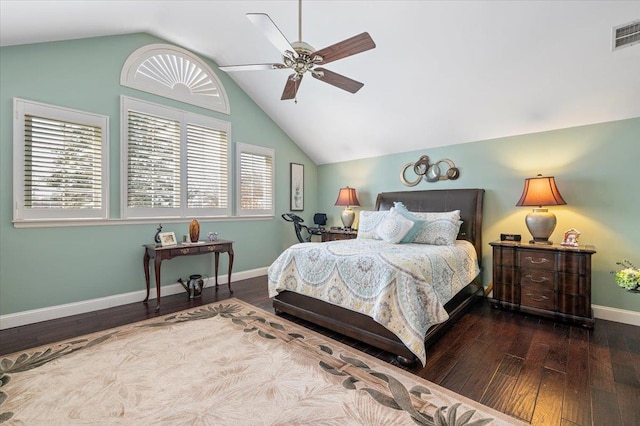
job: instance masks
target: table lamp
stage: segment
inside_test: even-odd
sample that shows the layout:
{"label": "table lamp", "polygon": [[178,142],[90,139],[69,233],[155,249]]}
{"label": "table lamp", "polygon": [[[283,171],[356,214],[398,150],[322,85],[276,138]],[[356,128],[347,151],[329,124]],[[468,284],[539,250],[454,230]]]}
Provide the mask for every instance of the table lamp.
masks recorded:
{"label": "table lamp", "polygon": [[567,204],[560,194],[556,185],[554,177],[543,177],[540,173],[534,178],[529,178],[525,179],[524,189],[521,197],[516,206],[539,206],[526,216],[526,225],[533,238],[529,243],[536,244],[544,244],[549,245],[553,243],[548,239],[553,232],[556,226],[556,216],[541,206],[562,205]]}
{"label": "table lamp", "polygon": [[345,229],[350,230],[355,218],[355,213],[351,210],[350,206],[360,206],[359,202],[356,196],[356,192],[354,188],[347,187],[345,188],[341,188],[339,192],[338,197],[335,203],[335,206],[345,206],[345,208],[341,214],[341,219]]}

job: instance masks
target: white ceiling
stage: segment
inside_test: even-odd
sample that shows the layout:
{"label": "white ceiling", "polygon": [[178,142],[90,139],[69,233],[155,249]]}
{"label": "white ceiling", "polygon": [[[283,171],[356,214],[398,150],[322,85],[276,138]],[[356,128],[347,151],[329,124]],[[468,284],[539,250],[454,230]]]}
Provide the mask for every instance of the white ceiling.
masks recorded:
{"label": "white ceiling", "polygon": [[[640,19],[640,1],[347,1],[303,0],[302,38],[317,50],[367,30],[377,45],[375,49],[328,64],[326,68],[366,84],[354,95],[306,76],[298,93],[298,103],[279,100],[290,70],[229,73],[234,80],[318,165],[395,153],[467,142],[630,118],[640,117],[640,44],[611,52],[612,27]],[[266,12],[290,41],[297,41],[298,1],[168,1],[62,1],[0,0],[0,42],[1,46],[145,31],[213,60],[220,65],[282,61],[279,53],[244,15],[248,12]]]}

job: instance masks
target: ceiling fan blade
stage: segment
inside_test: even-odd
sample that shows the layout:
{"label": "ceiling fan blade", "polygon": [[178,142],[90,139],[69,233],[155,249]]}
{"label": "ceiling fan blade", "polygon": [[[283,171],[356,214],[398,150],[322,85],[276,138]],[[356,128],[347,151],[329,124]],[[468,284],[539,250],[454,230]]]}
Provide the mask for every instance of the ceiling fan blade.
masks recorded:
{"label": "ceiling fan blade", "polygon": [[299,78],[295,73],[289,76],[282,95],[281,100],[294,99],[299,88],[303,76],[299,74]]}
{"label": "ceiling fan blade", "polygon": [[318,62],[318,64],[324,64],[369,50],[376,47],[375,43],[367,32],[365,32],[317,51],[313,53],[313,56],[318,56],[322,57],[322,61]]}
{"label": "ceiling fan blade", "polygon": [[247,13],[246,15],[249,20],[264,33],[268,40],[282,53],[288,50],[292,52],[295,52],[294,48],[267,14],[261,13]]}
{"label": "ceiling fan blade", "polygon": [[238,65],[220,66],[219,69],[226,72],[235,71],[251,71],[264,70],[281,69],[285,68],[285,64],[273,63],[268,63],[266,64],[252,64]]}
{"label": "ceiling fan blade", "polygon": [[362,83],[323,68],[315,68],[312,74],[315,78],[324,82],[332,85],[342,89],[351,93],[355,93],[365,85]]}

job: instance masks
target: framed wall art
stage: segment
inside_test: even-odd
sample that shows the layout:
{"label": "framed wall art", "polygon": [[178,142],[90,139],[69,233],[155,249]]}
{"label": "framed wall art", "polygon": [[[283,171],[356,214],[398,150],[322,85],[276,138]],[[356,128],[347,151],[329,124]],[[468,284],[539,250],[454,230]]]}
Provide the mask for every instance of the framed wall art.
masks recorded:
{"label": "framed wall art", "polygon": [[304,211],[304,165],[295,163],[290,163],[290,211]]}

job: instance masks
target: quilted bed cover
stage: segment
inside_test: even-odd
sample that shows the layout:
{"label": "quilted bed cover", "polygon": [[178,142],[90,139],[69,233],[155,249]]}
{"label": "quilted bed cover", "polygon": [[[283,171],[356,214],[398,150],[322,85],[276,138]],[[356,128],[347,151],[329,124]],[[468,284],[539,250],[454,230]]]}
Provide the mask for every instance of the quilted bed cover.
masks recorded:
{"label": "quilted bed cover", "polygon": [[301,243],[290,247],[279,256],[268,269],[269,297],[273,297],[285,290],[302,294],[367,315],[394,333],[416,356],[424,365],[426,361],[424,338],[429,327],[449,319],[443,305],[476,277],[480,271],[475,250],[472,244],[458,239],[454,245],[444,246],[417,244],[394,244],[372,239],[355,239],[316,243]]}

